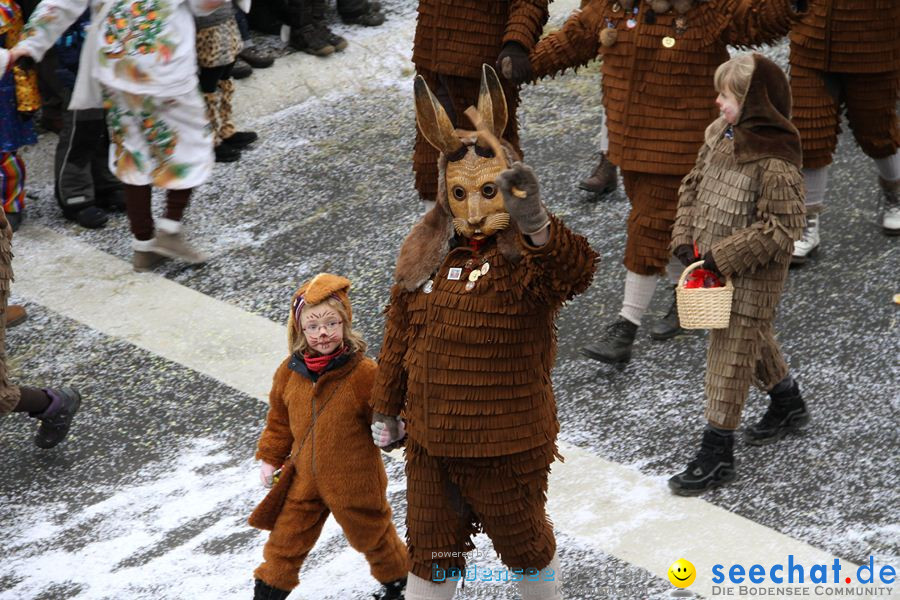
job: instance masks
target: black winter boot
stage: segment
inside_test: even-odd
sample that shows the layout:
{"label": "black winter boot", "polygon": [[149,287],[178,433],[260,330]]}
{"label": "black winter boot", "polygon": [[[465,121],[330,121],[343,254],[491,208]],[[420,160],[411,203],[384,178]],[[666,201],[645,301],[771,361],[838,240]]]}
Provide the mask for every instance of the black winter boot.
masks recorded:
{"label": "black winter boot", "polygon": [[746,428],[744,434],[744,442],[756,446],[774,443],[790,433],[795,432],[809,423],[810,417],[796,381],[789,376],[773,388],[769,393],[771,400],[770,406],[759,422]]}
{"label": "black winter boot", "polygon": [[290,590],[287,591],[275,588],[267,584],[263,580],[255,579],[254,596],[253,600],[284,600],[290,595]]}
{"label": "black winter boot", "polygon": [[667,483],[674,494],[682,496],[694,496],[714,487],[733,481],[736,477],[735,464],[733,453],[734,437],[732,432],[723,433],[722,430],[714,430],[708,427],[704,430],[700,449],[694,460],[689,463],[684,471],[670,478]]}
{"label": "black winter boot", "polygon": [[47,389],[43,390],[51,400],[50,404],[43,413],[29,413],[32,417],[41,421],[40,425],[34,439],[35,445],[43,449],[51,449],[65,439],[69,430],[74,416],[79,409],[81,401],[81,394],[74,388],[66,387],[58,389]]}
{"label": "black winter boot", "polygon": [[666,340],[688,332],[681,327],[677,307],[677,302],[675,296],[676,286],[672,286],[673,299],[670,307],[667,313],[662,319],[658,320],[650,327],[649,334],[652,339],[657,340]]}
{"label": "black winter boot", "polygon": [[407,580],[405,577],[395,581],[383,584],[382,588],[371,597],[375,600],[403,600],[405,597],[405,591]]}
{"label": "black winter boot", "polygon": [[631,357],[633,343],[639,326],[621,317],[607,327],[597,342],[581,349],[582,354],[592,359],[611,364],[627,362]]}

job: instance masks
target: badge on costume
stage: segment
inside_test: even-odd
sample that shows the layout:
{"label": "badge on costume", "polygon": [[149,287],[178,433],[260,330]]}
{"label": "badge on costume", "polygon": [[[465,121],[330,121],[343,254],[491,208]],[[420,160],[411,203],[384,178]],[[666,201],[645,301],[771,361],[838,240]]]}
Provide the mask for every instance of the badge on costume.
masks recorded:
{"label": "badge on costume", "polygon": [[426,294],[430,294],[433,290],[434,285],[434,281],[432,280],[428,280],[422,287],[422,291]]}
{"label": "badge on costume", "polygon": [[674,38],[670,36],[667,36],[662,39],[662,45],[666,48],[672,48],[674,47],[676,42]]}
{"label": "badge on costume", "polygon": [[462,272],[462,268],[455,267],[449,269],[447,277],[448,280],[457,281],[461,280]]}

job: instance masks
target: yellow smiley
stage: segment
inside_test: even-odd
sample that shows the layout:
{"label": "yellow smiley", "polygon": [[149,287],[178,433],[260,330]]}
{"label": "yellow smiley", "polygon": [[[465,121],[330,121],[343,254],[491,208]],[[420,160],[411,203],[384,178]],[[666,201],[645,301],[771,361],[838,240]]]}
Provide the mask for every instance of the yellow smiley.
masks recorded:
{"label": "yellow smiley", "polygon": [[667,573],[670,582],[675,586],[679,588],[686,588],[692,584],[696,577],[696,570],[693,564],[684,558],[680,558],[670,566]]}

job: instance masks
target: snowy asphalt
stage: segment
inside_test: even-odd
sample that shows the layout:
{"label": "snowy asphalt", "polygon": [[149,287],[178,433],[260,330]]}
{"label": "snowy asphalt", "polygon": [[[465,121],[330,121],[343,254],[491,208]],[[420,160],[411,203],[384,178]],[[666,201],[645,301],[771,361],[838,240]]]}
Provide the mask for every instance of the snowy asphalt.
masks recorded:
{"label": "snowy asphalt", "polygon": [[[13,380],[23,384],[76,384],[87,398],[68,442],[49,452],[31,446],[32,421],[18,414],[2,420],[0,434],[0,599],[133,598],[137,599],[248,598],[265,535],[246,526],[246,516],[261,496],[252,456],[267,408],[254,394],[154,352],[124,335],[110,335],[71,316],[78,312],[19,292],[14,284],[12,298],[26,304],[31,316],[26,324],[8,331],[7,350]],[[410,163],[414,122],[408,61],[412,2],[388,2],[389,21],[380,39],[374,30],[359,33],[381,52],[374,67],[349,71],[364,82],[304,88],[293,96],[258,96],[274,76],[260,70],[238,87],[239,125],[255,128],[261,139],[237,164],[217,165],[214,179],[198,190],[186,220],[193,239],[214,257],[204,268],[164,267],[159,273],[175,284],[278,324],[285,323],[290,296],[302,280],[323,269],[344,274],[353,281],[354,321],[377,353],[396,249],[418,215]],[[876,170],[845,133],[832,169],[820,257],[791,273],[776,325],[780,340],[814,414],[807,432],[766,448],[737,447],[739,480],[702,498],[707,503],[853,564],[900,565],[898,414],[900,410],[900,308],[890,300],[900,289],[898,241],[879,232]],[[564,444],[622,466],[660,486],[693,455],[702,423],[705,338],[701,333],[656,343],[640,332],[633,361],[623,369],[599,367],[577,352],[617,312],[624,275],[621,259],[628,204],[621,191],[597,203],[573,186],[594,165],[599,129],[599,74],[590,68],[525,90],[521,115],[525,159],[539,173],[544,201],[575,230],[585,234],[603,258],[592,287],[564,309],[559,320],[560,349],[554,379]],[[663,598],[673,589],[664,576],[668,564],[649,570],[608,555],[557,520],[566,598]],[[26,157],[31,168],[29,219],[13,246],[31,248],[45,229],[122,261],[130,260],[127,220],[118,216],[102,231],[85,231],[59,218],[43,153],[52,148],[56,138],[48,133]],[[291,599],[362,598],[376,588],[362,557],[348,547],[336,524],[330,520]],[[402,533],[406,490],[400,460],[386,458],[396,523]],[[616,497],[618,481],[599,478],[580,488],[565,487],[566,501]],[[293,55],[279,60],[313,80],[342,62]],[[457,598],[517,598],[511,584],[468,583]],[[46,251],[58,272],[77,268],[78,256]],[[753,390],[745,411],[745,423],[757,418],[765,406],[763,394]],[[125,308],[114,295],[94,299],[113,321]],[[787,562],[786,553],[769,551],[756,557],[763,566]],[[477,539],[488,566],[499,567],[486,538]],[[659,314],[667,309],[666,289],[659,285],[653,308]],[[343,29],[352,49],[358,29]],[[717,546],[716,537],[684,543]],[[629,518],[659,520],[660,515],[636,513]],[[154,314],[146,314],[146,328],[154,328]],[[222,350],[240,356],[241,346]]]}

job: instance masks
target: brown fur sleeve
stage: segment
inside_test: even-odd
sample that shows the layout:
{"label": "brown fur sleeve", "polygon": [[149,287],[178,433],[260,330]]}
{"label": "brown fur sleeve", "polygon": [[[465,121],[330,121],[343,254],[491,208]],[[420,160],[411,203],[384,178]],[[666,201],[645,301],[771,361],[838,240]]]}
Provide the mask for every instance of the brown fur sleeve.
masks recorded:
{"label": "brown fur sleeve", "polygon": [[269,396],[269,408],[266,425],[261,435],[255,458],[276,466],[280,466],[290,453],[293,442],[293,435],[290,428],[288,412],[284,396],[284,390],[291,372],[288,366],[291,357],[288,357],[278,368],[273,378],[273,383]]}
{"label": "brown fur sleeve", "polygon": [[727,44],[739,46],[752,46],[772,43],[785,36],[789,33],[793,23],[801,18],[802,14],[795,11],[792,6],[794,0],[732,0],[731,17],[722,33],[721,38]]}
{"label": "brown fur sleeve", "polygon": [[805,220],[805,213],[803,179],[798,168],[781,159],[767,159],[762,162],[761,188],[757,208],[757,221],[749,227],[738,231],[714,244],[712,248],[713,257],[720,272],[725,276],[740,275],[774,263],[786,264],[790,259],[794,242],[801,238]]}
{"label": "brown fur sleeve", "polygon": [[405,404],[407,376],[403,363],[403,359],[407,349],[409,328],[406,306],[406,293],[398,284],[392,287],[391,301],[385,311],[386,315],[385,332],[378,362],[378,368],[369,402],[375,411],[391,416],[396,416],[401,413]]}
{"label": "brown fur sleeve", "polygon": [[539,39],[549,15],[548,6],[549,0],[511,0],[509,7],[509,16],[507,25],[504,35],[503,42],[517,42],[530,51],[535,45]]}
{"label": "brown fur sleeve", "polygon": [[581,11],[571,16],[560,30],[545,37],[537,44],[531,54],[531,62],[535,79],[558,74],[569,68],[575,68],[585,65],[597,56],[599,49],[598,37],[602,21],[601,0],[596,0]]}
{"label": "brown fur sleeve", "polygon": [[364,423],[367,430],[371,422],[372,409],[370,405],[370,399],[378,368],[376,363],[372,360],[368,358],[364,358],[355,370],[353,383],[355,398],[357,402],[358,412],[358,416]]}
{"label": "brown fur sleeve", "polygon": [[586,238],[571,231],[555,216],[550,215],[550,238],[543,246],[537,247],[531,246],[524,238],[520,238],[523,249],[522,267],[524,271],[523,286],[529,291],[538,297],[539,301],[550,306],[558,307],[564,302],[585,291],[591,283],[599,256],[590,246]]}
{"label": "brown fur sleeve", "polygon": [[693,237],[691,224],[694,204],[696,199],[697,187],[701,181],[709,146],[705,143],[699,152],[695,166],[683,179],[680,186],[677,213],[673,228],[670,252],[682,245],[692,245]]}

